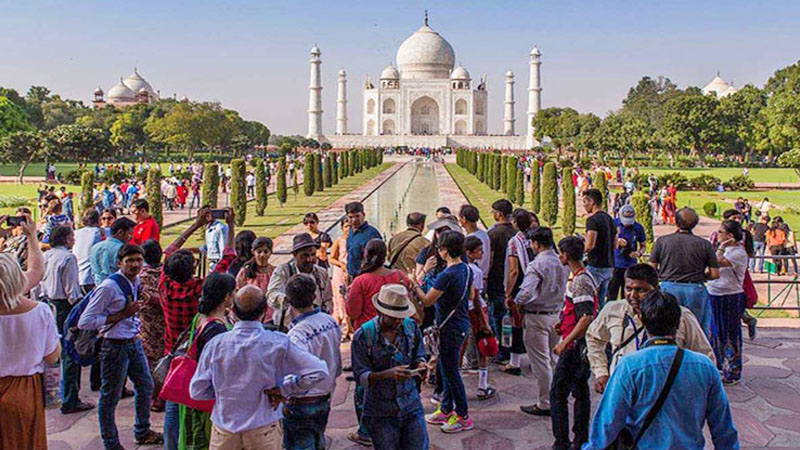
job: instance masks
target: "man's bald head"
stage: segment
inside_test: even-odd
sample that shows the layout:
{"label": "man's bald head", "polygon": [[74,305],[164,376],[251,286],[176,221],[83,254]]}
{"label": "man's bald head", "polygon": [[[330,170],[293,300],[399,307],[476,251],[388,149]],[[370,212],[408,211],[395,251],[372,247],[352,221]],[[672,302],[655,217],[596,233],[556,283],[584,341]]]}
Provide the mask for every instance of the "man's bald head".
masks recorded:
{"label": "man's bald head", "polygon": [[408,214],[406,222],[409,228],[415,228],[420,230],[424,229],[426,219],[426,215],[418,212],[413,212]]}
{"label": "man's bald head", "polygon": [[692,208],[685,207],[678,210],[675,215],[675,220],[676,224],[681,230],[690,231],[697,225],[699,221],[699,217],[696,212]]}
{"label": "man's bald head", "polygon": [[259,320],[266,310],[267,303],[263,292],[259,287],[252,285],[247,285],[238,290],[235,295],[234,304],[234,312],[239,319],[246,321]]}

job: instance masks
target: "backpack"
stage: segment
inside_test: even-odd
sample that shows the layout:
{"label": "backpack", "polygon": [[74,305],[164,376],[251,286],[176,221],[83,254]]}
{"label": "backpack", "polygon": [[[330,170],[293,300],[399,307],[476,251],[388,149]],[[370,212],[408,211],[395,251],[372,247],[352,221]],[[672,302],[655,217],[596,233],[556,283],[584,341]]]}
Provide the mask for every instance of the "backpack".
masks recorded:
{"label": "backpack", "polygon": [[[82,330],[78,328],[78,323],[86,308],[98,288],[94,287],[78,304],[74,305],[65,321],[61,331],[63,336],[63,351],[69,355],[75,362],[84,367],[89,366],[97,362],[102,339],[99,335],[99,330]],[[126,298],[125,307],[133,300],[133,293],[130,284],[122,275],[116,273],[109,276],[122,290]],[[105,331],[108,331],[120,322],[117,322]]]}
{"label": "backpack", "polygon": [[[372,354],[372,349],[376,340],[378,335],[377,320],[372,320],[366,321],[360,328],[364,334],[368,356],[371,360]],[[415,322],[410,318],[405,318],[402,323],[403,333],[412,343],[415,348],[419,344],[415,338],[415,332],[414,328]]]}

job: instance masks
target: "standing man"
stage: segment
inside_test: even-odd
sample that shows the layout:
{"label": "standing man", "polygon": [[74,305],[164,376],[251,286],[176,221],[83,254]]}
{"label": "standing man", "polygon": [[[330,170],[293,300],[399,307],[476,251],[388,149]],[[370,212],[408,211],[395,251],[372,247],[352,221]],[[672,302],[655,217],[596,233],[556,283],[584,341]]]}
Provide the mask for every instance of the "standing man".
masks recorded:
{"label": "standing man", "polygon": [[[76,257],[71,251],[75,243],[74,233],[69,226],[57,226],[51,232],[50,243],[51,249],[44,253],[45,269],[44,277],[39,285],[41,295],[56,307],[56,322],[59,332],[63,334],[64,323],[74,304],[83,297],[79,282],[78,262]],[[62,375],[62,401],[61,410],[62,414],[76,413],[92,409],[94,405],[79,400],[81,368],[66,352],[61,357]]]}
{"label": "standing man", "polygon": [[131,238],[135,224],[132,220],[124,217],[115,220],[110,229],[111,235],[104,240],[94,245],[91,250],[90,255],[90,262],[92,273],[94,277],[95,285],[98,285],[109,276],[118,270],[118,262],[117,253]]}
{"label": "standing man", "polygon": [[85,211],[82,218],[82,227],[75,231],[75,244],[73,248],[73,252],[77,259],[79,274],[79,281],[83,294],[88,293],[95,285],[95,281],[92,270],[90,258],[91,250],[94,245],[102,241],[102,233],[99,224],[99,214],[94,207]]}
{"label": "standing man", "polygon": [[[606,449],[625,430],[639,438],[637,448],[649,449],[662,448],[701,449],[705,447],[703,427],[708,422],[714,449],[739,449],[738,433],[733,423],[727,396],[723,388],[718,369],[706,356],[677,347],[675,339],[682,314],[680,307],[674,298],[653,290],[641,304],[641,319],[649,338],[644,344],[644,348],[622,359],[610,379],[592,424],[589,443],[583,448]],[[643,422],[664,389],[668,389],[663,405],[654,417],[650,426],[643,430]],[[677,376],[669,377],[673,365],[677,367]]]}
{"label": "standing man", "polygon": [[98,330],[103,336],[102,344],[99,355],[101,370],[101,382],[99,406],[99,421],[102,439],[107,450],[117,450],[121,448],[115,421],[115,411],[127,377],[133,381],[135,392],[135,407],[136,413],[134,432],[136,445],[158,445],[163,443],[163,435],[150,429],[150,408],[154,385],[139,336],[140,321],[137,314],[139,307],[138,299],[140,283],[138,275],[143,267],[144,253],[141,247],[125,243],[117,253],[119,270],[100,283],[79,320],[78,327],[82,330]]}
{"label": "standing man", "polygon": [[63,212],[69,217],[70,221],[74,223],[74,206],[73,193],[71,192],[65,195],[62,200],[63,206]]}
{"label": "standing man", "polygon": [[564,301],[569,270],[563,265],[554,249],[554,242],[551,228],[540,227],[533,230],[529,235],[531,247],[536,255],[535,259],[527,265],[522,285],[515,299],[515,303],[524,317],[524,344],[530,361],[532,373],[538,385],[536,401],[532,405],[519,407],[523,412],[538,416],[550,416],[550,389],[555,361],[553,351],[559,339],[555,326]]}
{"label": "standing man", "polygon": [[636,264],[642,252],[645,248],[646,238],[646,234],[643,226],[636,221],[636,213],[634,208],[630,205],[625,205],[620,210],[618,219],[614,219],[617,232],[617,238],[614,253],[614,269],[612,278],[609,284],[607,301],[613,301],[619,299],[621,293],[624,294],[624,277],[626,269]]}
{"label": "standing man", "polygon": [[588,215],[586,222],[586,236],[585,249],[587,257],[587,268],[597,284],[598,288],[598,295],[602,305],[605,301],[607,294],[608,286],[613,274],[614,260],[614,251],[616,247],[616,227],[613,219],[602,209],[603,195],[598,189],[591,188],[585,191],[582,200],[584,209]]}
{"label": "standing man", "polygon": [[415,258],[423,248],[427,247],[431,243],[421,234],[425,227],[426,215],[418,212],[413,212],[408,215],[406,220],[407,226],[407,230],[394,235],[390,240],[388,244],[388,259],[389,267],[400,270],[409,276],[415,272]]}
{"label": "standing man", "polygon": [[283,440],[283,409],[280,404],[286,397],[307,392],[325,382],[329,376],[325,362],[299,348],[286,335],[263,329],[262,323],[267,311],[267,302],[262,290],[253,285],[248,285],[237,291],[232,310],[237,320],[232,330],[217,336],[205,345],[190,385],[190,397],[199,400],[216,400],[211,416],[212,427],[210,442],[210,449],[225,450],[231,449],[262,450],[282,449]]}
{"label": "standing man", "polygon": [[367,223],[362,202],[350,202],[345,207],[345,211],[348,219],[351,225],[351,229],[346,242],[347,254],[347,271],[351,280],[355,278],[360,272],[364,248],[369,241],[373,239],[383,239],[379,231],[375,228]]}
{"label": "standing man", "polygon": [[137,199],[132,206],[132,213],[135,215],[137,223],[134,228],[130,243],[134,245],[140,245],[149,239],[160,240],[160,229],[158,224],[154,217],[149,213],[149,203],[144,199]]}
{"label": "standing man", "polygon": [[704,281],[719,278],[719,265],[714,248],[708,240],[694,235],[692,231],[699,222],[698,214],[692,208],[683,208],[677,211],[675,218],[678,229],[675,233],[657,238],[650,256],[650,264],[658,269],[661,282],[661,290],[675,296],[678,300],[679,304],[688,308],[694,313],[707,336],[710,336],[712,317],[710,300]]}
{"label": "standing man", "polygon": [[209,270],[214,270],[214,268],[223,256],[224,249],[225,249],[229,233],[229,228],[227,224],[220,220],[213,217],[213,213],[209,206],[204,206],[201,210],[205,210],[207,227],[205,233],[205,249],[209,265]]}
{"label": "standing man", "polygon": [[758,260],[758,272],[763,272],[764,260],[766,249],[766,234],[769,229],[770,216],[766,215],[760,215],[760,220],[756,223],[750,226],[750,230],[752,234],[754,250],[754,257],[750,259],[749,266],[750,271],[754,271],[756,266],[756,260]]}
{"label": "standing man", "polygon": [[488,277],[491,261],[490,248],[491,250],[491,240],[488,233],[484,230],[478,228],[478,223],[480,219],[479,210],[474,206],[468,204],[462,206],[459,212],[459,220],[460,224],[464,229],[468,236],[475,236],[481,241],[484,251],[479,259],[475,263],[485,276],[483,277]]}
{"label": "standing man", "polygon": [[300,273],[310,275],[315,281],[316,287],[314,305],[327,313],[332,310],[332,303],[333,293],[327,269],[317,265],[316,253],[320,244],[316,242],[308,232],[294,236],[292,253],[294,259],[275,268],[270,279],[266,295],[270,307],[274,308],[273,321],[279,330],[287,330],[295,316],[286,303],[286,289],[288,281],[292,276]]}
{"label": "standing man", "polygon": [[[492,215],[495,223],[488,232],[490,240],[490,265],[488,273],[486,289],[489,302],[488,307],[493,331],[497,337],[502,336],[502,320],[506,313],[505,302],[505,289],[504,285],[506,252],[509,240],[513,237],[516,232],[511,222],[512,205],[507,199],[499,199],[492,204]],[[508,349],[501,349],[492,362],[504,365],[508,363],[510,355]]]}
{"label": "standing man", "polygon": [[335,389],[336,379],[342,372],[342,364],[340,348],[342,332],[335,319],[314,305],[317,287],[314,277],[304,274],[296,274],[289,279],[286,286],[286,298],[291,307],[295,318],[292,322],[292,327],[287,334],[291,343],[326,362],[328,377],[316,387],[304,393],[289,397],[284,409],[284,447],[289,450],[298,449],[325,449],[325,432],[331,405],[331,395]]}
{"label": "standing man", "polygon": [[252,198],[255,194],[255,188],[256,182],[255,177],[252,172],[248,172],[245,179],[246,183],[246,188],[247,196]]}

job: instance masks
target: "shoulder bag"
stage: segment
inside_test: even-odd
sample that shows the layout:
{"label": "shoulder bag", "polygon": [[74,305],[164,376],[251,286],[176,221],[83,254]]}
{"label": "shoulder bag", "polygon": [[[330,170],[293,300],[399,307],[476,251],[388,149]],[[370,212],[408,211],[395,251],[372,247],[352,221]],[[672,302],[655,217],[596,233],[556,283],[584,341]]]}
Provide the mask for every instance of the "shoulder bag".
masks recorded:
{"label": "shoulder bag", "polygon": [[471,291],[472,271],[465,263],[467,274],[463,296],[444,320],[438,325],[434,324],[423,331],[423,341],[427,354],[432,358],[438,357],[440,350],[439,341],[441,330],[454,314],[461,302],[468,298]]}

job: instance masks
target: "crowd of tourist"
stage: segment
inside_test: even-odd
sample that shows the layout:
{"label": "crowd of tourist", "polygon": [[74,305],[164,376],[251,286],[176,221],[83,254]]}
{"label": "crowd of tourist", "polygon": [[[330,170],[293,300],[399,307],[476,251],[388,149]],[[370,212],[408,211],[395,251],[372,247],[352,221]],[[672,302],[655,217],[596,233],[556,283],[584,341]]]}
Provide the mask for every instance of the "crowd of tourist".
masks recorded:
{"label": "crowd of tourist", "polygon": [[[531,404],[520,405],[521,413],[551,418],[554,449],[604,449],[629,439],[641,448],[704,448],[703,424],[707,423],[716,448],[739,448],[724,387],[742,380],[742,320],[755,332],[755,320],[746,315],[752,255],[775,242],[780,226],[747,230],[741,210],[732,210],[710,241],[692,233],[700,218],[689,207],[674,211],[675,232],[658,238],[644,263],[646,236],[633,208],[625,203],[611,215],[604,210],[602,194],[588,183],[580,192],[586,216],[585,234],[556,240],[553,230],[540,224],[536,215],[501,198],[491,205],[493,225],[485,232],[478,208],[465,204],[455,214],[443,206],[429,225],[426,215],[416,211],[406,216],[407,229],[386,240],[367,220],[362,203],[347,203],[337,240],[324,232],[314,211],[303,216],[306,231],[293,237],[290,260],[273,266],[273,240],[248,230],[236,232],[234,212],[228,208],[221,216],[204,206],[182,234],[162,249],[160,230],[145,199],[134,198],[127,207],[134,220],[120,216],[114,208],[83,211],[78,230],[58,194],[46,194],[47,215],[36,224],[27,210],[20,209],[11,228],[1,228],[0,294],[0,448],[46,449],[45,393],[60,392],[46,399],[66,415],[96,408],[80,398],[82,367],[89,367],[90,390],[99,391],[98,418],[100,435],[106,449],[121,449],[116,408],[121,398],[134,395],[133,433],[136,445],[163,445],[165,449],[324,449],[332,395],[343,371],[354,382],[353,399],[358,426],[347,438],[379,450],[430,448],[430,432],[461,433],[477,426],[469,407],[498,395],[489,378],[489,363],[499,365],[498,377],[531,375]],[[430,383],[435,410],[425,415],[422,385]],[[151,429],[150,413],[165,412],[163,432]],[[464,378],[477,371],[477,392],[468,394]],[[591,389],[602,395],[597,413],[591,418]],[[184,248],[187,241],[202,231],[202,248]],[[81,347],[81,338],[100,334],[95,348]],[[43,375],[60,369],[60,390]],[[205,254],[209,274],[197,269]],[[569,397],[574,399],[570,428]]]}

